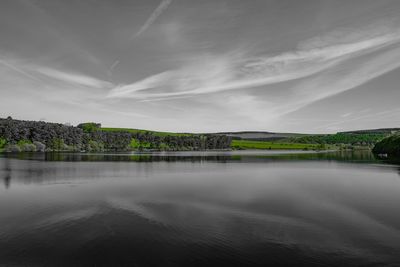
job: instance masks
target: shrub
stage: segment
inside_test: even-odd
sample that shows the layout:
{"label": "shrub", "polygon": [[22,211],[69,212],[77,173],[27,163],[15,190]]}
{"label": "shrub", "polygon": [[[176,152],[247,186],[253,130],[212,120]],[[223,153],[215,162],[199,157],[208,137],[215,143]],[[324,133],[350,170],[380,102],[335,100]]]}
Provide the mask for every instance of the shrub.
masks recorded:
{"label": "shrub", "polygon": [[400,155],[400,135],[393,135],[389,137],[388,137],[377,143],[373,149],[374,154],[387,154],[390,156],[394,156],[399,157]]}
{"label": "shrub", "polygon": [[19,145],[21,151],[26,152],[35,152],[36,150],[36,146],[34,144],[24,143],[26,144]]}
{"label": "shrub", "polygon": [[87,150],[91,152],[100,152],[104,151],[104,144],[102,143],[90,140],[88,146]]}
{"label": "shrub", "polygon": [[100,123],[88,122],[86,123],[82,123],[77,126],[78,128],[82,129],[85,133],[89,133],[94,132],[100,130],[101,126],[101,124]]}
{"label": "shrub", "polygon": [[1,149],[5,147],[7,142],[6,139],[2,138],[0,138],[0,149]]}
{"label": "shrub", "polygon": [[53,138],[55,139],[52,139],[50,143],[49,148],[56,151],[60,151],[65,150],[65,145],[63,139],[57,138]]}
{"label": "shrub", "polygon": [[32,144],[32,142],[28,140],[22,139],[24,140],[20,140],[16,143],[21,147],[24,145],[28,144]]}
{"label": "shrub", "polygon": [[42,143],[37,141],[34,141],[33,143],[35,147],[35,150],[38,152],[45,152],[46,147],[45,144]]}
{"label": "shrub", "polygon": [[21,148],[17,145],[16,144],[13,144],[6,146],[5,151],[8,152],[21,152]]}
{"label": "shrub", "polygon": [[134,138],[132,138],[130,143],[129,146],[131,150],[134,150],[138,149],[139,145],[139,142]]}

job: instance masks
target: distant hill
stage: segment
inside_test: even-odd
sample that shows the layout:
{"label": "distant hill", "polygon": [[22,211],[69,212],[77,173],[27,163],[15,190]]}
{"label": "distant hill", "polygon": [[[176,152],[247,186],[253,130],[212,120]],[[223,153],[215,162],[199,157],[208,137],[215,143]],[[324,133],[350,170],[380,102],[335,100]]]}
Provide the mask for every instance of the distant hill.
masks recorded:
{"label": "distant hill", "polygon": [[381,128],[379,129],[371,129],[361,130],[351,131],[339,132],[337,133],[352,134],[393,134],[397,132],[400,132],[400,128]]}
{"label": "distant hill", "polygon": [[165,132],[131,128],[113,128],[101,127],[100,123],[89,122],[80,124],[76,127],[62,124],[30,121],[15,120],[10,117],[6,119],[0,119],[0,150],[13,145],[17,150],[17,146],[31,149],[34,142],[42,143],[49,150],[57,151],[65,148],[78,150],[95,151],[94,144],[102,145],[105,151],[111,150],[122,151],[126,149],[150,149],[169,150],[214,149],[254,149],[303,148],[312,149],[316,146],[331,145],[339,147],[364,147],[371,148],[377,143],[387,137],[400,132],[400,128],[392,128],[370,129],[340,132],[333,134],[280,133],[264,131],[248,131],[205,133],[187,133]]}
{"label": "distant hill", "polygon": [[[380,129],[372,129],[338,132],[335,134],[315,134],[293,133],[282,133],[263,131],[247,131],[227,132],[205,133],[196,133],[199,134],[206,134],[223,135],[231,137],[232,139],[236,139],[260,141],[273,141],[287,139],[296,139],[304,137],[308,137],[315,138],[323,136],[333,136],[337,135],[341,136],[346,135],[346,136],[353,135],[382,135],[386,136],[398,132],[400,132],[400,128],[384,128]],[[109,132],[118,131],[126,131],[132,133],[144,133],[148,132],[157,136],[187,136],[196,135],[195,133],[173,132],[164,132],[149,130],[129,128],[112,128],[102,127],[101,130]]]}
{"label": "distant hill", "polygon": [[255,141],[293,143],[310,144],[350,145],[371,147],[382,139],[395,133],[400,133],[400,128],[383,128],[381,129],[371,129],[340,132],[333,134],[312,134],[290,133],[278,133],[262,131],[251,131],[229,132],[223,132],[215,133],[218,135],[225,135],[230,137],[234,140]]}
{"label": "distant hill", "polygon": [[311,134],[288,133],[278,133],[262,131],[241,131],[239,132],[219,132],[215,134],[221,135],[225,135],[233,138],[234,139],[254,140],[261,141],[268,141],[279,140],[289,138],[307,136]]}

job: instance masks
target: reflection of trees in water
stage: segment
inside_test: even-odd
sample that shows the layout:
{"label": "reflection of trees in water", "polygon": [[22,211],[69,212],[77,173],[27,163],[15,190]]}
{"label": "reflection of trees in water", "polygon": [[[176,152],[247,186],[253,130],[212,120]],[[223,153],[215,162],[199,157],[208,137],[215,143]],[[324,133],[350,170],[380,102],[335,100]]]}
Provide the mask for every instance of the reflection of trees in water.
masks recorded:
{"label": "reflection of trees in water", "polygon": [[164,161],[168,162],[183,161],[197,162],[208,161],[217,161],[221,162],[236,161],[259,161],[294,160],[328,160],[354,162],[376,162],[380,161],[368,150],[362,151],[339,151],[327,153],[298,153],[283,153],[263,154],[263,152],[251,154],[236,152],[229,152],[225,151],[208,153],[209,152],[200,153],[183,152],[159,153],[127,154],[113,154],[101,153],[97,154],[83,153],[24,153],[10,154],[6,157],[28,160],[49,161],[126,161],[143,162]]}
{"label": "reflection of trees in water", "polygon": [[397,172],[400,177],[400,158],[391,158],[386,161],[387,162],[391,164],[398,165],[399,165],[397,168]]}
{"label": "reflection of trees in water", "polygon": [[[267,155],[265,151],[257,152],[235,151],[231,152],[227,151],[215,151],[210,153],[206,152],[147,153],[141,154],[103,154],[69,153],[29,153],[3,154],[0,160],[0,179],[3,179],[4,187],[9,188],[11,183],[11,178],[14,185],[19,183],[30,184],[65,183],[80,182],[81,177],[101,178],[110,176],[110,172],[104,172],[105,168],[109,171],[118,170],[119,172],[122,166],[113,162],[177,162],[203,164],[207,162],[230,163],[238,162],[241,163],[258,163],[267,165],[270,163],[283,162],[287,163],[296,162],[328,162],[352,163],[355,164],[387,163],[392,164],[393,171],[400,175],[400,161],[392,162],[375,158],[371,152],[367,151],[340,151],[328,153],[289,153],[283,154],[276,152]],[[152,164],[129,164],[121,169],[128,170],[134,175],[137,171],[140,176],[143,166],[149,167]],[[89,164],[91,162],[103,162],[104,168],[95,163]],[[88,162],[84,164],[79,164],[79,162]]]}
{"label": "reflection of trees in water", "polygon": [[[44,153],[29,153],[30,155],[23,153],[11,153],[1,155],[0,160],[0,179],[2,179],[5,187],[9,188],[12,180],[13,184],[24,183],[22,184],[41,183],[46,183],[50,180],[55,182],[67,178],[76,176],[76,166],[70,167],[62,164],[57,166],[49,164],[44,159]],[[20,160],[13,160],[18,159]]]}
{"label": "reflection of trees in water", "polygon": [[11,172],[10,159],[6,158],[4,160],[4,174],[3,179],[5,188],[8,189],[10,187],[11,179]]}
{"label": "reflection of trees in water", "polygon": [[168,162],[187,161],[191,162],[214,161],[225,162],[231,160],[239,160],[242,158],[239,156],[223,155],[193,155],[175,154],[177,155],[169,154],[162,155],[160,154],[111,154],[101,153],[97,154],[75,153],[21,153],[13,155],[9,154],[8,157],[14,157],[19,159],[28,160],[51,161],[63,161],[67,162],[82,161],[94,162],[99,161],[107,161],[116,162],[120,161],[127,162],[125,161],[142,162],[153,162],[164,161]]}
{"label": "reflection of trees in water", "polygon": [[[95,154],[87,153],[26,153],[8,154],[7,157],[26,160],[45,161],[59,161],[70,162],[81,161],[94,162],[98,161],[123,162],[203,162],[207,161],[224,163],[229,162],[259,162],[294,161],[332,161],[358,163],[387,163],[400,165],[400,160],[396,161],[391,161],[387,159],[376,158],[369,150],[356,150],[352,151],[336,151],[324,153],[306,153],[299,151],[299,153],[279,153],[265,154],[265,151],[260,151],[260,153],[248,154],[237,151],[228,151],[200,152],[178,152],[156,153],[131,154],[121,153],[110,154],[104,153]],[[31,174],[34,176],[40,176],[35,172],[41,172],[41,169],[34,169]]]}
{"label": "reflection of trees in water", "polygon": [[398,175],[400,176],[400,158],[398,157],[382,157],[384,158],[380,158],[380,159],[382,162],[394,165],[398,165],[397,170]]}

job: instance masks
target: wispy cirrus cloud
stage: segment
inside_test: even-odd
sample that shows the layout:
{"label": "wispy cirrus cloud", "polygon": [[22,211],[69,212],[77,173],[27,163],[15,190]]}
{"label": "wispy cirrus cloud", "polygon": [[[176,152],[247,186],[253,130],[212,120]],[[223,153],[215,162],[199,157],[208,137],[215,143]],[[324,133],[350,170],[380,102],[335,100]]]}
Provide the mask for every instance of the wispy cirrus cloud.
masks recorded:
{"label": "wispy cirrus cloud", "polygon": [[290,102],[290,106],[282,105],[281,107],[285,106],[285,110],[281,110],[282,114],[293,112],[314,102],[357,87],[374,79],[384,74],[394,70],[400,67],[400,47],[397,46],[380,53],[369,59],[365,59],[358,63],[349,64],[351,65],[346,68],[340,69],[334,69],[331,71],[327,71],[324,75],[318,76],[302,81],[291,89],[296,93],[292,96],[293,100]]}
{"label": "wispy cirrus cloud", "polygon": [[18,66],[18,64],[13,63],[9,60],[7,60],[0,58],[0,64],[20,74],[21,74],[26,77],[35,81],[40,82],[41,82],[38,78],[24,70],[24,69]]}
{"label": "wispy cirrus cloud", "polygon": [[146,21],[141,27],[138,32],[135,33],[132,37],[132,39],[136,38],[146,31],[156,20],[168,7],[172,2],[172,0],[162,0],[158,7],[154,10],[150,16]]}
{"label": "wispy cirrus cloud", "polygon": [[41,67],[37,67],[33,69],[35,70],[35,72],[39,73],[49,78],[50,78],[62,81],[68,83],[85,86],[99,88],[109,88],[113,85],[109,82],[105,81],[89,76],[81,74],[62,71],[53,68]]}
{"label": "wispy cirrus cloud", "polygon": [[[396,79],[400,69],[393,71],[400,65],[400,20],[397,15],[400,8],[400,2],[392,1],[378,2],[357,0],[339,5],[327,3],[316,9],[312,3],[287,3],[264,1],[206,1],[140,0],[124,5],[109,3],[105,6],[95,7],[87,3],[67,4],[60,0],[56,4],[9,1],[8,8],[0,9],[2,23],[0,28],[5,41],[0,44],[0,76],[2,91],[1,112],[27,119],[46,118],[50,120],[77,123],[84,121],[99,121],[105,125],[174,131],[220,131],[243,130],[296,131],[331,131],[329,123],[345,121],[331,126],[346,128],[393,127],[397,120],[394,116],[384,122],[373,114],[398,107],[396,101],[400,96]],[[371,117],[350,121],[360,110],[371,108]],[[15,103],[25,108],[16,110]],[[73,15],[74,20],[67,19]]]}
{"label": "wispy cirrus cloud", "polygon": [[[264,86],[312,76],[332,68],[351,59],[375,52],[399,43],[400,39],[400,31],[390,25],[384,24],[360,30],[345,29],[341,31],[336,31],[321,37],[311,39],[299,44],[298,50],[286,52],[276,55],[267,55],[254,57],[250,56],[251,51],[242,51],[220,55],[199,56],[183,64],[181,68],[167,71],[153,75],[132,84],[120,85],[111,90],[108,97],[113,98],[133,98],[146,100],[184,96],[214,93],[223,91]],[[353,81],[352,85],[361,84]],[[370,77],[376,77],[377,72]],[[353,87],[345,86],[348,90]]]}
{"label": "wispy cirrus cloud", "polygon": [[49,79],[57,80],[64,83],[89,87],[100,88],[112,88],[113,84],[107,81],[102,80],[88,75],[52,68],[45,66],[37,65],[28,63],[24,61],[18,60],[14,58],[1,56],[0,59],[0,64],[12,71],[32,80],[45,85],[47,80]]}

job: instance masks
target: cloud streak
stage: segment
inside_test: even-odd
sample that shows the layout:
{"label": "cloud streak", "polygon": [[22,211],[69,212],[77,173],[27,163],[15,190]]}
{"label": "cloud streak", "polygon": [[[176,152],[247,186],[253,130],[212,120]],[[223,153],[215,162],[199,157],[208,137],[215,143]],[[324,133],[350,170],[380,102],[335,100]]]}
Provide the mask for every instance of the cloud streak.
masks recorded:
{"label": "cloud streak", "polygon": [[137,38],[138,37],[146,31],[156,20],[168,7],[172,2],[172,0],[162,0],[158,7],[157,7],[146,21],[141,27],[138,32],[134,35],[133,35],[131,39]]}
{"label": "cloud streak", "polygon": [[[167,131],[200,132],[248,130],[324,132],[332,127],[342,130],[357,128],[395,127],[394,115],[384,122],[372,121],[374,117],[349,121],[358,115],[357,110],[371,109],[371,115],[398,107],[396,100],[400,97],[397,79],[400,69],[400,20],[397,15],[400,8],[400,2],[388,1],[380,4],[358,0],[340,5],[328,4],[316,9],[311,2],[301,4],[260,1],[256,4],[251,1],[205,1],[141,0],[125,5],[110,3],[106,9],[88,4],[66,4],[61,1],[54,5],[42,4],[38,7],[9,0],[6,8],[0,10],[3,22],[0,26],[5,41],[0,45],[0,77],[2,89],[2,112],[18,118],[35,119],[45,117],[50,120],[77,123],[84,121],[97,121],[111,127],[129,127]],[[328,125],[342,120],[344,124]],[[15,103],[25,108],[16,110]],[[73,16],[73,21],[64,19]]]}
{"label": "cloud streak", "polygon": [[37,82],[41,84],[45,85],[49,78],[55,80],[71,85],[76,85],[88,87],[99,88],[113,88],[114,86],[112,83],[99,79],[86,75],[82,74],[59,70],[45,66],[32,64],[12,58],[6,58],[2,57],[0,60],[0,65],[2,65],[8,69],[20,74],[29,79]]}
{"label": "cloud streak", "polygon": [[90,87],[101,88],[108,88],[112,87],[112,84],[106,81],[105,81],[88,76],[80,74],[67,72],[45,67],[37,67],[33,69],[37,72],[47,77],[72,84]]}
{"label": "cloud streak", "polygon": [[335,69],[320,76],[313,77],[312,79],[304,80],[291,89],[295,92],[288,105],[281,105],[278,109],[281,115],[287,114],[298,110],[310,104],[328,97],[350,90],[368,82],[384,74],[394,70],[400,67],[400,48],[396,47],[380,54],[371,59],[363,60],[362,63],[354,64],[354,66],[350,66],[351,70],[347,68],[343,70],[339,70]]}
{"label": "cloud streak", "polygon": [[120,60],[117,60],[110,66],[110,70],[113,70],[120,62]]}
{"label": "cloud streak", "polygon": [[21,68],[16,66],[15,64],[11,63],[10,62],[6,60],[0,59],[0,64],[1,64],[9,69],[10,69],[21,74],[26,77],[31,79],[37,82],[41,82],[41,80],[34,76],[29,73]]}
{"label": "cloud streak", "polygon": [[289,81],[308,77],[332,68],[350,59],[374,52],[400,42],[400,32],[396,30],[379,35],[371,36],[371,31],[365,31],[365,36],[359,32],[355,34],[348,33],[347,39],[355,39],[350,36],[355,35],[359,38],[351,42],[343,43],[315,42],[315,40],[299,47],[308,49],[301,49],[276,55],[268,55],[256,57],[247,57],[248,51],[221,55],[211,55],[195,58],[178,69],[170,70],[150,76],[135,83],[117,86],[110,91],[108,98],[122,98],[126,97],[140,99],[164,98],[214,93],[223,91],[257,87]]}

